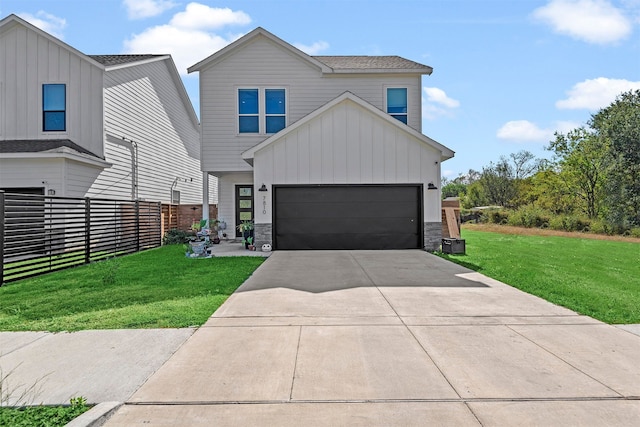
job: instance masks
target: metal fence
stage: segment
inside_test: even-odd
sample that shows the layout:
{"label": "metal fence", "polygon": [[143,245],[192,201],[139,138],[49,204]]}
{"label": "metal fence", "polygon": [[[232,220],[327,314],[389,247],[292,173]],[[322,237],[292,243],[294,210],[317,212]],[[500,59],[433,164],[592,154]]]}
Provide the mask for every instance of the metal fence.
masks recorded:
{"label": "metal fence", "polygon": [[0,273],[0,285],[12,281],[45,273],[161,246],[161,204],[156,202],[129,201],[86,198],[74,198],[6,193],[0,191],[0,262],[2,266]]}

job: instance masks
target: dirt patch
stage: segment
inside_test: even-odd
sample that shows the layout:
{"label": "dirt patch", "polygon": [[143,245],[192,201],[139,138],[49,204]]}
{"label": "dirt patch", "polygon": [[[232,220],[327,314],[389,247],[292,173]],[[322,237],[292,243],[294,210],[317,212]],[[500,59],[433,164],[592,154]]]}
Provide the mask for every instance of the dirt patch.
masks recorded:
{"label": "dirt patch", "polygon": [[587,233],[562,231],[546,229],[517,227],[505,225],[489,224],[482,224],[468,223],[462,225],[462,232],[466,229],[471,230],[494,232],[506,234],[525,235],[548,236],[554,236],[589,239],[600,240],[621,241],[635,243],[640,243],[640,238],[621,236],[615,236]]}

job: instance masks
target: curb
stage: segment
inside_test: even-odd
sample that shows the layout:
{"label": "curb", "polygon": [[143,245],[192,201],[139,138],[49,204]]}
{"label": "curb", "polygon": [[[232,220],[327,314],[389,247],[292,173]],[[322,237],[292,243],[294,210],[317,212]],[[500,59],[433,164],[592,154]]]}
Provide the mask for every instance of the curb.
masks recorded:
{"label": "curb", "polygon": [[118,409],[124,404],[121,402],[104,402],[95,406],[88,411],[84,413],[67,424],[65,427],[98,427],[103,425],[117,409]]}

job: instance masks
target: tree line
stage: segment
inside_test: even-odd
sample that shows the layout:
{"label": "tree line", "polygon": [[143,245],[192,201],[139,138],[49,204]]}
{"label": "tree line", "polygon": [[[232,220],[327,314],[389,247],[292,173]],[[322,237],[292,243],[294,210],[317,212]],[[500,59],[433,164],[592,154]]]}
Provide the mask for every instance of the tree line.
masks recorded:
{"label": "tree line", "polygon": [[640,235],[640,89],[620,94],[613,103],[595,113],[585,125],[565,133],[556,132],[546,149],[552,153],[552,159],[539,159],[526,150],[501,157],[479,171],[471,170],[451,180],[443,180],[442,197],[460,197],[463,209],[492,206],[501,207],[499,211],[491,213],[493,222],[506,222],[514,225],[535,226],[620,234],[627,233]]}

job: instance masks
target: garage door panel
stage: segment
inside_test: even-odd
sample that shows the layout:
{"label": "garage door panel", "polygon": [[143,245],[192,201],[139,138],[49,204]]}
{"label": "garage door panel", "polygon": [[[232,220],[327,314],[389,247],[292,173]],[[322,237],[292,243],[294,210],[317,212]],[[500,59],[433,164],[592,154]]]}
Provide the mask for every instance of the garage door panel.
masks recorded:
{"label": "garage door panel", "polygon": [[276,229],[286,229],[286,233],[301,234],[313,234],[358,233],[362,234],[373,233],[387,234],[392,235],[396,233],[406,233],[415,235],[416,228],[415,219],[410,217],[405,217],[382,221],[358,218],[323,218],[315,219],[312,223],[306,218],[293,218],[276,222]]}
{"label": "garage door panel", "polygon": [[415,249],[415,234],[402,235],[376,234],[352,234],[348,235],[344,234],[311,235],[304,233],[302,234],[288,234],[278,239],[278,247],[290,249],[305,250],[328,250],[337,248],[347,250],[373,250],[396,249]]}
{"label": "garage door panel", "polygon": [[339,202],[330,204],[325,202],[315,203],[306,202],[304,203],[284,203],[278,205],[278,218],[284,220],[299,218],[319,219],[324,218],[343,218],[347,217],[366,218],[380,218],[381,214],[381,210],[384,210],[384,218],[394,218],[405,217],[407,212],[415,212],[415,201],[411,202],[403,202],[383,205],[377,202]]}
{"label": "garage door panel", "polygon": [[274,190],[274,241],[276,249],[396,249],[419,248],[422,244],[422,185],[333,185],[281,186],[275,185]]}

